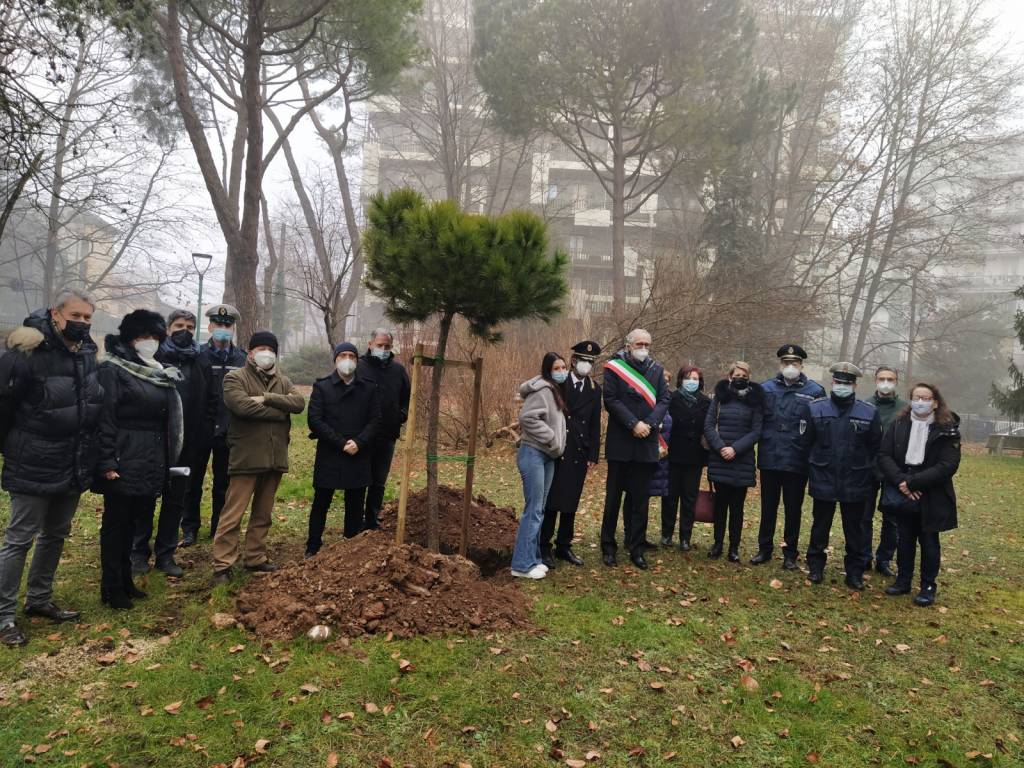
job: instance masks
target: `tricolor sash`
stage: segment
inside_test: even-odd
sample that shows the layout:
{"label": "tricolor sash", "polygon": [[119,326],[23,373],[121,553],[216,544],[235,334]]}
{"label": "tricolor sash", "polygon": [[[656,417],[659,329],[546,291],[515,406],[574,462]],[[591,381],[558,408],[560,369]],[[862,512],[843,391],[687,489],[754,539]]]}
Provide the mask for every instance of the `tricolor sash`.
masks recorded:
{"label": "tricolor sash", "polygon": [[[621,358],[613,358],[605,363],[604,369],[613,373],[644,399],[653,410],[657,402],[656,390],[647,379]],[[657,433],[660,445],[667,451],[668,446],[659,429]]]}

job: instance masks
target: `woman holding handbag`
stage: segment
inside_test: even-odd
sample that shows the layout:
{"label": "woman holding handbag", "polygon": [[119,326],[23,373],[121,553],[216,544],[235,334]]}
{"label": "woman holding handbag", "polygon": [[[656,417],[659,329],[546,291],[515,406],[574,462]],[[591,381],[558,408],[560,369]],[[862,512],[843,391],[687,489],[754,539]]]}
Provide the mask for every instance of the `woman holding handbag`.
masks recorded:
{"label": "woman holding handbag", "polygon": [[708,478],[715,491],[714,545],[708,553],[709,558],[716,559],[722,555],[725,532],[728,524],[729,540],[728,558],[730,562],[739,562],[739,549],[747,489],[756,485],[756,468],[754,447],[761,435],[763,416],[763,393],[759,384],[750,381],[750,367],[746,362],[736,361],[730,366],[727,378],[719,381],[715,388],[715,396],[706,416],[704,434],[710,450],[708,460]]}
{"label": "woman holding handbag", "polygon": [[892,423],[883,438],[877,464],[884,479],[880,509],[896,518],[899,532],[897,552],[898,576],[885,593],[895,596],[910,593],[917,547],[921,549],[921,571],[920,590],[913,602],[919,606],[929,606],[935,602],[937,592],[936,583],[941,557],[939,532],[957,528],[957,504],[952,479],[958,469],[961,455],[961,441],[958,416],[949,410],[937,386],[918,382],[911,391],[911,402]]}
{"label": "woman holding handbag", "polygon": [[680,369],[676,381],[677,387],[670,399],[668,412],[673,425],[669,443],[669,491],[662,504],[661,546],[671,546],[677,515],[679,520],[679,550],[689,552],[702,471],[708,461],[707,443],[704,437],[704,424],[712,401],[704,392],[704,381],[701,369],[691,364]]}

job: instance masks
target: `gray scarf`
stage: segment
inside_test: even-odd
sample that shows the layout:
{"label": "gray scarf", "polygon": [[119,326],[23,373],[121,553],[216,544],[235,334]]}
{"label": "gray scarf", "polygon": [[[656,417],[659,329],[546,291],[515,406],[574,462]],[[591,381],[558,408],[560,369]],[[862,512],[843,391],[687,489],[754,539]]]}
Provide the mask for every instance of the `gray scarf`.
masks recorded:
{"label": "gray scarf", "polygon": [[139,364],[113,354],[106,358],[111,363],[137,378],[160,388],[169,390],[169,399],[170,409],[168,431],[168,463],[171,467],[176,464],[184,444],[184,428],[183,407],[175,384],[182,378],[178,369],[173,367],[159,368]]}

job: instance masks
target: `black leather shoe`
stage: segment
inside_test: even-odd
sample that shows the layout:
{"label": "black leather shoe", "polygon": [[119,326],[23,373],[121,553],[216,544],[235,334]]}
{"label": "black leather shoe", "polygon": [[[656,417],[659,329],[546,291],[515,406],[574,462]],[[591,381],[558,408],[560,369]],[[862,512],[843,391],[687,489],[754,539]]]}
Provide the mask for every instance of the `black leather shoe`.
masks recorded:
{"label": "black leather shoe", "polygon": [[278,571],[279,569],[277,565],[269,561],[264,562],[253,566],[246,565],[245,570],[249,572],[260,573],[272,573]]}
{"label": "black leather shoe", "polygon": [[798,569],[797,561],[795,557],[784,557],[782,568],[788,571],[794,571]]}
{"label": "black leather shoe", "polygon": [[740,558],[738,553],[738,549],[730,548],[727,554],[727,560],[730,562],[736,563],[740,562]]}
{"label": "black leather shoe", "polygon": [[0,645],[4,645],[8,647],[19,647],[27,644],[27,639],[14,622],[10,622],[0,628]]}
{"label": "black leather shoe", "polygon": [[230,568],[219,571],[214,571],[212,578],[212,584],[215,586],[226,584],[230,582],[232,578],[232,573]]}
{"label": "black leather shoe", "polygon": [[39,616],[44,617],[55,623],[74,621],[80,617],[80,612],[67,609],[62,609],[51,602],[41,605],[25,606],[24,613],[28,616]]}
{"label": "black leather shoe", "polygon": [[660,546],[666,548],[672,546],[672,536],[665,537],[667,536],[662,536],[660,539]]}
{"label": "black leather shoe", "polygon": [[884,589],[885,594],[891,596],[905,595],[910,593],[911,589],[909,585],[905,586],[895,583]]}
{"label": "black leather shoe", "polygon": [[122,591],[111,593],[101,591],[101,601],[112,609],[119,610],[128,610],[133,608],[134,604],[127,594]]}
{"label": "black leather shoe", "polygon": [[822,584],[824,577],[822,571],[811,571],[809,575],[809,581],[813,584]]}
{"label": "black leather shoe", "polygon": [[658,549],[658,545],[645,539],[642,545],[643,549],[649,550]]}
{"label": "black leather shoe", "polygon": [[602,558],[605,566],[610,567],[617,567],[617,562],[615,554],[605,553]]}
{"label": "black leather shoe", "polygon": [[935,587],[922,587],[920,591],[913,600],[914,604],[921,607],[925,607],[933,605],[935,601],[937,592]]}
{"label": "black leather shoe", "polygon": [[550,570],[554,570],[557,566],[554,559],[552,551],[550,547],[541,547],[541,562]]}
{"label": "black leather shoe", "polygon": [[865,584],[861,576],[847,575],[845,579],[845,584],[851,589],[857,591],[863,591],[865,587]]}
{"label": "black leather shoe", "polygon": [[769,550],[759,550],[749,561],[751,565],[759,565],[768,562],[772,559],[772,552]]}
{"label": "black leather shoe", "polygon": [[875,569],[878,573],[891,578],[896,576],[896,574],[891,567],[890,562],[886,561],[875,561]]}
{"label": "black leather shoe", "polygon": [[710,559],[717,559],[721,557],[723,550],[722,545],[716,544],[708,551],[707,556]]}
{"label": "black leather shoe", "polygon": [[574,553],[570,546],[569,548],[556,550],[555,555],[556,558],[567,562],[575,566],[583,566],[584,564],[583,560]]}
{"label": "black leather shoe", "polygon": [[178,546],[181,547],[189,547],[195,545],[196,541],[196,536],[195,532],[190,531],[184,532],[181,540]]}
{"label": "black leather shoe", "polygon": [[631,555],[630,559],[633,565],[639,569],[644,570],[648,569],[648,564],[644,557],[642,553],[638,552],[635,554]]}
{"label": "black leather shoe", "polygon": [[689,551],[693,548],[689,539],[681,539],[678,546],[678,550],[685,552]]}
{"label": "black leather shoe", "polygon": [[170,577],[179,578],[184,575],[184,570],[176,562],[173,557],[165,560],[161,560],[156,563],[156,569],[161,572]]}

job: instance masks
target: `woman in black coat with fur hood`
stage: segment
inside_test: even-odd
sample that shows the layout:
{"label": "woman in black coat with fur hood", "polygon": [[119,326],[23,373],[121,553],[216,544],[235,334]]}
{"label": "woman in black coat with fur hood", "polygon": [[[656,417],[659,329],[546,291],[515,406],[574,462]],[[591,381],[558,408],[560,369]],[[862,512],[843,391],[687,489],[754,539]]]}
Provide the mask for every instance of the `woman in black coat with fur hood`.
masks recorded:
{"label": "woman in black coat with fur hood", "polygon": [[920,591],[913,601],[921,607],[934,604],[937,592],[936,583],[941,557],[939,533],[957,527],[957,502],[952,480],[959,467],[961,455],[961,441],[958,416],[949,410],[938,388],[931,384],[917,383],[911,391],[910,403],[891,424],[883,437],[877,464],[884,480],[880,509],[896,518],[899,532],[897,552],[898,574],[896,580],[885,592],[890,595],[901,595],[910,593],[917,547],[921,549],[921,572]]}
{"label": "woman in black coat with fur hood", "polygon": [[728,560],[739,563],[739,549],[747,489],[756,485],[755,445],[760,438],[763,418],[763,392],[759,384],[750,381],[750,367],[746,362],[736,361],[730,367],[727,378],[719,381],[715,388],[713,401],[707,413],[704,428],[704,436],[710,448],[708,458],[708,478],[715,491],[714,545],[707,556],[714,559],[721,556],[727,523],[729,532]]}
{"label": "woman in black coat with fur hood", "polygon": [[163,491],[169,467],[176,462],[183,444],[183,420],[181,403],[175,384],[179,376],[177,368],[166,368],[153,358],[166,335],[165,322],[159,314],[146,310],[135,310],[123,318],[117,335],[108,335],[105,340],[106,357],[99,367],[98,376],[104,391],[104,399],[99,421],[97,478],[92,490],[103,494],[104,504],[100,537],[101,559],[101,600],[115,609],[132,608],[132,599],[146,597],[132,582],[131,554],[136,518],[145,514],[152,517],[157,499]]}

